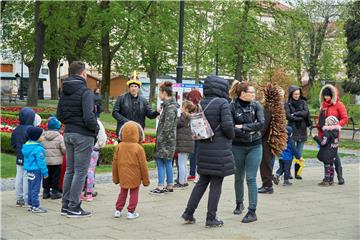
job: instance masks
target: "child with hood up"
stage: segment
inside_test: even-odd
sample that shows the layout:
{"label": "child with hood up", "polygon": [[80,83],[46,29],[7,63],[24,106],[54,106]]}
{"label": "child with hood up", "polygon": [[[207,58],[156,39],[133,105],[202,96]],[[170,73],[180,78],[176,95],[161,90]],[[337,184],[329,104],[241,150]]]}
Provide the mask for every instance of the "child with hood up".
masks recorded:
{"label": "child with hood up", "polygon": [[[11,136],[11,146],[15,149],[16,155],[16,179],[15,183],[16,199],[16,206],[20,207],[28,205],[28,188],[27,173],[24,169],[24,157],[21,150],[23,145],[28,141],[27,130],[30,127],[34,126],[38,126],[41,122],[41,118],[30,108],[25,107],[20,110],[19,115],[19,119],[20,125],[16,127]],[[39,123],[39,118],[40,118],[40,122]]]}
{"label": "child with hood up", "polygon": [[121,217],[123,209],[125,205],[128,193],[130,190],[130,198],[128,207],[127,218],[130,219],[134,219],[139,217],[139,213],[135,212],[138,201],[139,187],[142,181],[144,186],[148,186],[150,183],[145,152],[141,144],[144,139],[144,133],[142,128],[137,122],[129,121],[123,125],[119,132],[120,143],[116,147],[113,158],[112,167],[112,172],[113,182],[116,184],[120,184],[121,189],[116,204],[116,210],[114,215],[115,219]]}
{"label": "child with hood up", "polygon": [[341,127],[338,119],[334,116],[330,116],[325,119],[325,126],[322,127],[323,134],[321,138],[316,135],[317,134],[312,134],[315,141],[319,144],[320,148],[317,157],[320,161],[324,163],[324,167],[325,177],[322,182],[317,185],[326,187],[333,185],[334,173],[334,168],[333,166],[336,160],[338,153],[339,138],[339,134]]}

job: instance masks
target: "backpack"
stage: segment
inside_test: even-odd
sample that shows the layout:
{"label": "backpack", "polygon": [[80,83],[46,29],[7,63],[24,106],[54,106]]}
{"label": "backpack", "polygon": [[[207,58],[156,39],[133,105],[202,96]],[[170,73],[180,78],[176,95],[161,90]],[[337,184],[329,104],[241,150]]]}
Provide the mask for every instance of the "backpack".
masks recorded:
{"label": "backpack", "polygon": [[218,129],[220,125],[213,131],[205,115],[206,110],[214,100],[219,99],[216,97],[210,101],[204,109],[201,108],[200,103],[199,106],[199,111],[196,113],[191,114],[190,119],[190,124],[192,139],[195,140],[203,140],[211,138],[214,136],[214,132]]}

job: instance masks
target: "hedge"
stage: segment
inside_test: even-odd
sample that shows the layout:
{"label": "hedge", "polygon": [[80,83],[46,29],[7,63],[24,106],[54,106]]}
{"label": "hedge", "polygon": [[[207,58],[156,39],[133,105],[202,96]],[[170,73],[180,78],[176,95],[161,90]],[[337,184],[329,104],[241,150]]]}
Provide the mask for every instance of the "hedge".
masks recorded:
{"label": "hedge", "polygon": [[[1,113],[2,117],[17,118],[18,118],[19,112],[6,111],[2,111]],[[56,114],[57,113],[49,112],[39,112],[37,113],[42,119],[46,119],[50,117],[51,116],[55,116]]]}
{"label": "hedge", "polygon": [[[115,145],[108,145],[100,149],[100,155],[99,160],[101,164],[107,165],[111,164],[113,156],[113,153],[115,149]],[[0,133],[1,139],[1,152],[4,153],[8,153],[15,154],[15,150],[12,148],[11,143],[11,134],[9,133]],[[153,159],[154,152],[155,148],[155,144],[153,143],[145,143],[147,144],[143,144],[143,145],[147,159],[147,161],[152,161]]]}

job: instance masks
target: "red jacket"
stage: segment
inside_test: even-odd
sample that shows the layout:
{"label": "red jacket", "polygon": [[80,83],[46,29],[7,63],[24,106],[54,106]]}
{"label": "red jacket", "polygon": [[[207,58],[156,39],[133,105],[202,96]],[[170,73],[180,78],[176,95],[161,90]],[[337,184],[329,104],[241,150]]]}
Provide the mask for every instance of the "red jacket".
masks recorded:
{"label": "red jacket", "polygon": [[[319,120],[321,111],[324,110],[325,112],[325,117],[332,116],[330,115],[337,117],[339,121],[340,126],[345,126],[348,122],[348,116],[347,111],[344,104],[339,100],[337,88],[332,85],[328,84],[321,89],[320,94],[320,102],[322,102],[316,126],[318,130],[318,134],[319,138],[322,138],[323,134],[323,132],[318,125]],[[330,88],[332,92],[332,98],[330,102],[325,102],[324,99],[323,92],[325,88]]]}

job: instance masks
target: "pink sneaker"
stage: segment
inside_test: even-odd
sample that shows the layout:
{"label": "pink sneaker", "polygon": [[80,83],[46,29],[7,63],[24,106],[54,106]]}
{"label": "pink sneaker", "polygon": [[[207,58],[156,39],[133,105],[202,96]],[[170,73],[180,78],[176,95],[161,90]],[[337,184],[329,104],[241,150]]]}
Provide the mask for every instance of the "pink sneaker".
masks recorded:
{"label": "pink sneaker", "polygon": [[82,193],[80,196],[80,201],[86,201],[87,200]]}
{"label": "pink sneaker", "polygon": [[86,200],[86,201],[90,202],[93,201],[93,197],[91,193],[90,195],[87,195]]}

